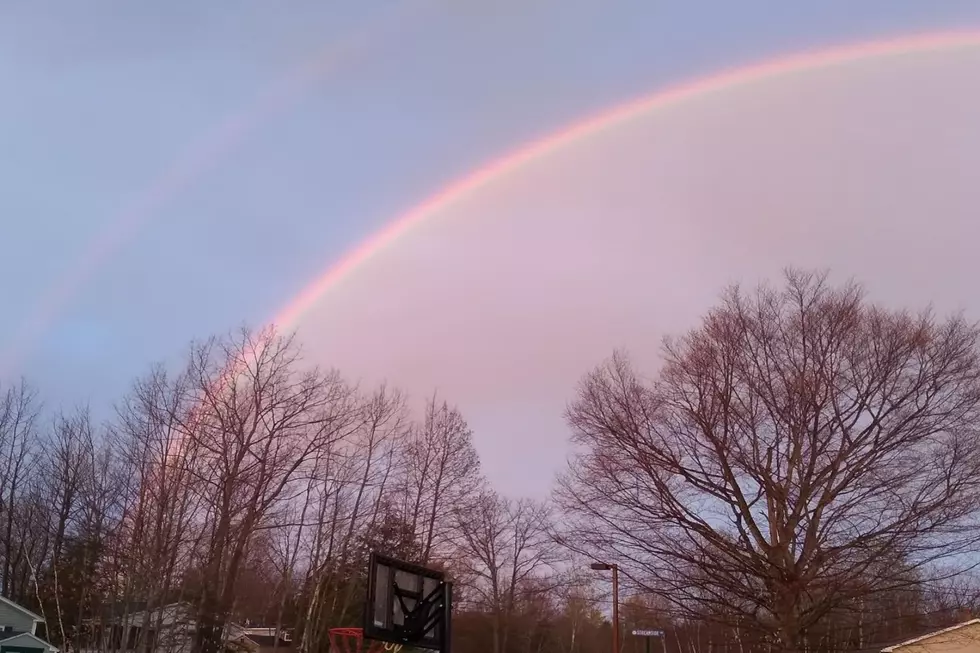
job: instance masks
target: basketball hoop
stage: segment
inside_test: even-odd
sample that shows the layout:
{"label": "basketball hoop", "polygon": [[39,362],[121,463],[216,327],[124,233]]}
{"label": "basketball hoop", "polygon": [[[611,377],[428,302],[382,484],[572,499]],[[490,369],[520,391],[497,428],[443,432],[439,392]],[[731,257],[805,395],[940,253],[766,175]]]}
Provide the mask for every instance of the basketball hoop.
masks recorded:
{"label": "basketball hoop", "polygon": [[403,647],[401,644],[385,642],[378,640],[369,640],[366,647],[362,628],[332,628],[328,630],[331,653],[383,653],[399,653]]}
{"label": "basketball hoop", "polygon": [[[362,637],[403,645],[411,649],[425,649],[439,653],[449,653],[451,636],[452,584],[443,570],[426,567],[396,559],[372,550],[369,560],[368,578]],[[399,650],[385,647],[388,652]]]}

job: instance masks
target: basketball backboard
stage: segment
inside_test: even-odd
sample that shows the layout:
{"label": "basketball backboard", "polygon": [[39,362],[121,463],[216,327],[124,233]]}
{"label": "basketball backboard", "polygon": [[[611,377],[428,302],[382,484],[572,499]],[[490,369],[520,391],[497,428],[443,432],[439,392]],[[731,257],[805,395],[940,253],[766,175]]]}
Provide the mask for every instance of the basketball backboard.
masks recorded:
{"label": "basketball backboard", "polygon": [[450,637],[450,622],[452,598],[452,584],[446,581],[443,572],[402,561],[377,553],[370,555],[367,598],[363,631],[365,637],[415,647],[438,650],[444,653],[448,652]]}

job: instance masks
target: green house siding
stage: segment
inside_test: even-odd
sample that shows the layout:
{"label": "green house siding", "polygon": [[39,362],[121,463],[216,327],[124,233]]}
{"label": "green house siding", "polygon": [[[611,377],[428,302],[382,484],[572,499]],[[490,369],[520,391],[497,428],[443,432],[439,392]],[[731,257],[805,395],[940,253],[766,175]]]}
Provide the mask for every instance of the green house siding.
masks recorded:
{"label": "green house siding", "polygon": [[5,646],[0,643],[0,653],[45,653],[44,648],[24,646]]}
{"label": "green house siding", "polygon": [[0,602],[0,631],[7,626],[13,627],[13,630],[19,632],[33,632],[35,619],[31,614],[18,606],[6,600]]}

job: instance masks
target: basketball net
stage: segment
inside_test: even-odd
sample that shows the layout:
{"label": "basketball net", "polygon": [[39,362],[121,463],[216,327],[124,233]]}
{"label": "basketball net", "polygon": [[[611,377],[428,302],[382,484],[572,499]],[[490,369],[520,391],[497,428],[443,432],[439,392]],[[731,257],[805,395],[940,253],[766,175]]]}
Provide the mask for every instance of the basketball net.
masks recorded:
{"label": "basketball net", "polygon": [[383,653],[399,653],[403,649],[403,644],[384,642],[377,640],[365,640],[362,628],[333,628],[328,630],[331,653]]}

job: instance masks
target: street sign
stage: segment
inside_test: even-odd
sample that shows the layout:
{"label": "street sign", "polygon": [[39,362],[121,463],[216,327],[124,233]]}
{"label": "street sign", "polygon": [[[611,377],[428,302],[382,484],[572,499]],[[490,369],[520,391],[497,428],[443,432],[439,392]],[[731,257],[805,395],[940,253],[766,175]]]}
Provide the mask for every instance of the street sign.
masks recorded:
{"label": "street sign", "polygon": [[636,629],[631,631],[634,636],[653,637],[663,637],[663,631],[659,630],[650,630]]}

